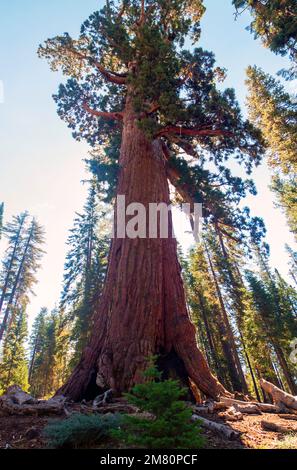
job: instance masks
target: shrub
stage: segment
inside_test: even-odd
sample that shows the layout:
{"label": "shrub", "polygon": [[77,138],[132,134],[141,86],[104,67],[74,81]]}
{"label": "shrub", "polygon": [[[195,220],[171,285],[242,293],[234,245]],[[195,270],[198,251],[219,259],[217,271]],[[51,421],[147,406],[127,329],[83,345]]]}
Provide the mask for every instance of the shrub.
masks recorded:
{"label": "shrub", "polygon": [[137,407],[143,412],[149,413],[148,417],[142,416],[136,416],[124,415],[120,429],[111,431],[112,436],[118,439],[128,446],[133,446],[143,448],[182,448],[186,449],[193,448],[200,448],[204,443],[204,438],[201,434],[199,422],[191,422],[192,411],[181,398],[185,394],[186,390],[180,387],[177,381],[171,380],[161,381],[161,375],[153,363],[144,374],[147,380],[146,383],[136,385],[129,394],[125,395],[129,402]]}
{"label": "shrub", "polygon": [[111,415],[111,414],[99,416],[100,415],[86,415],[77,413],[72,415],[68,418],[62,421],[51,421],[44,430],[44,435],[48,438],[50,446],[56,448],[88,448],[101,443],[105,438],[109,437],[110,430],[119,427],[121,420],[121,416],[118,414]]}

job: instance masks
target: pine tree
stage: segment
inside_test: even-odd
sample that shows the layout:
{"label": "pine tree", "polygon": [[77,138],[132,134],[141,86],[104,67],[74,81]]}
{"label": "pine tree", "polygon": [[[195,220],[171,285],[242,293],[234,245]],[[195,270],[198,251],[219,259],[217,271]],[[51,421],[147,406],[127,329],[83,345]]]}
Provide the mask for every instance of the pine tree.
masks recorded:
{"label": "pine tree", "polygon": [[266,279],[258,279],[255,275],[250,272],[247,275],[248,280],[253,298],[254,304],[261,319],[262,327],[268,341],[273,349],[290,391],[295,395],[297,388],[294,379],[294,375],[286,358],[289,344],[293,333],[288,327],[296,322],[290,320],[291,312],[285,311],[280,292],[275,284],[274,279],[268,270]]}
{"label": "pine tree", "polygon": [[0,311],[3,315],[2,323],[0,327],[0,341],[1,341],[13,314],[13,308],[17,303],[22,302],[23,304],[28,303],[28,295],[32,292],[32,288],[37,281],[35,274],[40,266],[39,262],[43,254],[41,246],[44,242],[44,230],[34,218],[30,222],[27,226],[26,224],[29,214],[25,213],[15,219],[13,223],[6,228],[5,233],[9,233],[9,244],[3,266],[2,277],[3,281],[3,285],[0,303]]}
{"label": "pine tree", "polygon": [[43,357],[43,353],[46,340],[46,317],[48,312],[46,308],[42,308],[40,312],[36,317],[33,324],[31,333],[30,338],[30,353],[29,374],[29,378],[30,388],[33,394],[36,394],[36,392],[40,387],[40,382],[42,381],[42,377],[38,376],[38,374]]}
{"label": "pine tree", "polygon": [[292,79],[297,76],[297,6],[295,0],[232,0],[235,6],[238,14],[243,10],[248,8],[253,18],[249,28],[254,34],[256,38],[260,37],[265,47],[270,48],[274,53],[282,55],[288,55],[292,63],[292,68],[284,73],[285,77]]}
{"label": "pine tree", "polygon": [[28,363],[25,344],[27,337],[27,320],[24,306],[20,304],[16,307],[10,329],[4,340],[2,354],[2,359],[0,365],[0,391],[4,392],[10,385],[19,385],[23,390],[27,391],[29,387],[28,380]]}
{"label": "pine tree", "polygon": [[[218,258],[216,255],[216,241],[210,236],[205,243],[205,248],[207,255],[210,268],[216,289],[217,295],[220,305],[220,309],[225,328],[226,333],[231,349],[231,356],[228,357],[228,362],[231,362],[231,358],[233,357],[234,364],[233,369],[233,384],[235,390],[246,393],[248,392],[246,381],[244,374],[239,352],[238,341],[235,330],[232,324],[233,320],[227,307],[220,284],[220,272],[218,268]],[[234,382],[234,377],[237,381]]]}
{"label": "pine tree", "polygon": [[255,371],[255,380],[258,393],[262,392],[264,401],[268,401],[268,398],[260,388],[259,379],[263,378],[276,385],[281,388],[283,388],[277,374],[273,356],[273,351],[271,343],[267,335],[267,331],[260,314],[255,306],[252,293],[249,289],[242,325],[242,330],[246,348],[250,358],[253,371]]}
{"label": "pine tree", "polygon": [[[110,193],[126,196],[126,205],[135,202],[143,203],[147,209],[150,202],[170,204],[167,177],[176,188],[182,200],[186,201],[205,202],[208,213],[217,212],[218,223],[222,223],[225,215],[218,200],[212,204],[216,192],[209,186],[221,177],[202,170],[200,162],[211,159],[218,168],[218,173],[224,172],[223,162],[231,156],[246,164],[247,169],[260,160],[262,149],[260,135],[249,122],[243,120],[233,90],[220,91],[217,84],[225,74],[216,66],[213,54],[196,47],[193,51],[183,50],[186,37],[198,42],[200,34],[200,19],[204,10],[201,0],[177,0],[173,2],[129,0],[124,2],[108,1],[103,9],[94,13],[83,24],[77,41],[66,34],[47,40],[38,53],[49,61],[53,70],[60,69],[70,79],[60,87],[55,99],[58,105],[58,112],[72,130],[76,139],[85,140],[96,150],[101,145],[105,146],[95,161],[101,184],[104,177]],[[161,353],[169,358],[172,354],[184,364],[183,376],[187,376],[206,394],[214,397],[226,392],[212,375],[196,344],[195,330],[189,319],[174,237],[163,238],[119,238],[116,223],[104,290],[97,310],[92,337],[70,379],[61,392],[75,399],[81,399],[97,382],[103,388],[111,386],[119,392],[126,391],[138,381],[145,366],[145,356]],[[193,174],[197,178],[202,175],[204,184],[201,188],[202,201],[196,191],[186,191],[181,179]],[[199,164],[192,170],[186,159],[180,156],[181,151],[191,155]],[[171,213],[169,219],[169,233],[172,226]]]}
{"label": "pine tree", "polygon": [[297,118],[296,105],[292,96],[286,92],[283,86],[280,82],[256,67],[249,67],[247,70],[248,102],[248,107],[250,118],[261,130],[268,146],[268,150],[269,164],[273,167],[280,168],[284,174],[296,172],[297,160],[297,148],[296,139],[297,133],[296,126]]}
{"label": "pine tree", "polygon": [[25,212],[13,218],[12,222],[8,223],[5,228],[5,234],[7,238],[8,242],[8,247],[5,254],[5,257],[2,263],[1,280],[0,312],[2,313],[3,306],[8,294],[9,289],[12,289],[13,280],[15,276],[18,259],[20,255],[21,247],[23,242],[24,236],[25,224],[29,214]]}
{"label": "pine tree", "polygon": [[70,347],[69,337],[70,333],[68,326],[68,322],[63,313],[56,310],[49,313],[44,307],[36,317],[33,325],[30,340],[30,357],[29,374],[30,392],[37,397],[50,397],[62,384],[66,379],[69,373]]}
{"label": "pine tree", "polygon": [[[252,394],[254,391],[258,400],[260,397],[255,371],[253,367],[253,360],[247,347],[244,332],[244,325],[246,313],[251,307],[247,290],[242,277],[241,270],[246,266],[246,257],[248,253],[244,253],[242,241],[225,237],[223,235],[215,223],[215,229],[212,234],[212,249],[221,288],[224,293],[225,300],[235,331],[237,350],[241,359],[241,363],[245,364],[245,368],[250,375],[250,380],[251,384],[250,391]],[[263,232],[258,233],[258,239],[263,236]]]}
{"label": "pine tree", "polygon": [[267,146],[268,165],[273,169],[272,188],[276,193],[280,206],[284,209],[291,230],[296,237],[297,215],[297,190],[296,186],[297,168],[297,116],[296,105],[292,96],[286,92],[284,88],[280,83],[272,77],[256,67],[249,67],[247,71],[248,101],[249,116],[254,124],[258,126],[261,130]]}
{"label": "pine tree", "polygon": [[189,279],[188,283],[189,287],[189,301],[191,309],[191,316],[201,335],[202,345],[209,363],[217,375],[220,380],[227,388],[235,390],[240,386],[240,381],[234,359],[227,333],[225,324],[221,310],[221,306],[217,294],[216,286],[212,277],[208,263],[204,253],[202,245],[201,245],[191,252],[189,260]]}
{"label": "pine tree", "polygon": [[60,309],[64,310],[70,321],[73,326],[72,331],[72,338],[74,350],[73,364],[77,362],[87,341],[92,330],[92,324],[94,311],[96,310],[104,282],[107,262],[107,255],[109,246],[109,242],[106,235],[100,233],[102,229],[101,218],[104,216],[103,209],[99,210],[95,184],[91,184],[87,201],[82,214],[77,214],[67,243],[70,248],[66,258],[64,279],[60,305]]}
{"label": "pine tree", "polygon": [[136,385],[127,396],[129,402],[137,407],[144,413],[148,413],[154,417],[125,415],[117,430],[112,430],[111,435],[129,446],[148,449],[174,448],[175,449],[193,448],[197,449],[203,446],[204,441],[199,424],[191,422],[191,417],[192,413],[190,408],[183,399],[187,391],[181,388],[178,381],[170,380],[161,381],[162,375],[153,363],[144,373],[146,379],[146,383]]}
{"label": "pine tree", "polygon": [[279,202],[278,206],[283,210],[287,218],[288,225],[290,230],[294,235],[297,241],[297,192],[296,173],[288,175],[284,178],[280,178],[278,175],[273,176],[272,181],[272,185],[271,187],[277,196],[278,202]]}

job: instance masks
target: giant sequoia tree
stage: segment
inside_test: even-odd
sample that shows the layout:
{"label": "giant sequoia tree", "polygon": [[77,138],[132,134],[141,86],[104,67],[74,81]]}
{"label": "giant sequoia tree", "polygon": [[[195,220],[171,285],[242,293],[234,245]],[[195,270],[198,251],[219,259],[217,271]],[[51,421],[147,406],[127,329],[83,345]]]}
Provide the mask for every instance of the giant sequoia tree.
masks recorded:
{"label": "giant sequoia tree", "polygon": [[[96,165],[99,181],[111,193],[126,196],[126,205],[137,202],[148,208],[149,203],[170,203],[168,179],[175,186],[182,200],[204,202],[207,214],[212,214],[222,227],[232,223],[232,219],[225,220],[225,211],[212,198],[220,194],[219,189],[215,190],[216,176],[201,168],[210,158],[218,168],[218,179],[225,171],[223,162],[231,156],[250,167],[252,161],[258,162],[261,151],[257,133],[249,122],[243,121],[233,90],[219,91],[215,84],[224,76],[222,70],[216,67],[213,54],[200,49],[184,50],[185,40],[199,41],[200,19],[204,9],[200,0],[151,1],[125,0],[121,2],[108,1],[102,10],[94,13],[84,22],[78,40],[66,34],[47,40],[39,50],[40,55],[48,59],[53,70],[60,68],[69,78],[55,97],[60,117],[66,121],[76,139],[85,140],[98,152]],[[156,238],[121,238],[117,236],[117,221],[115,221],[115,237],[112,242],[105,285],[95,317],[92,336],[69,380],[60,391],[76,400],[98,393],[98,389],[110,387],[117,392],[125,391],[141,380],[147,356],[158,353],[163,370],[167,372],[172,368],[185,380],[196,384],[206,395],[214,397],[227,392],[212,374],[196,343],[195,329],[189,318],[174,237],[162,238],[160,232]],[[195,173],[200,179],[202,191],[198,187],[191,191],[185,177],[192,172],[186,154],[190,155],[200,165]],[[125,220],[133,223],[131,213]],[[173,223],[169,214],[169,229]]]}

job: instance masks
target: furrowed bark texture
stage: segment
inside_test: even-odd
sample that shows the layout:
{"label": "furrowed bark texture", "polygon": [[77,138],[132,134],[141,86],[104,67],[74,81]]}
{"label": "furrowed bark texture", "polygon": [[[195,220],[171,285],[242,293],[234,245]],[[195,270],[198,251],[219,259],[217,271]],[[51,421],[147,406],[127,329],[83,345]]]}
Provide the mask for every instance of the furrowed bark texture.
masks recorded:
{"label": "furrowed bark texture", "polygon": [[[197,347],[195,327],[190,321],[186,305],[180,266],[178,262],[176,240],[171,235],[172,221],[170,213],[169,218],[169,238],[117,238],[116,227],[110,253],[107,276],[99,308],[96,314],[91,340],[84,351],[81,359],[67,383],[58,391],[74,400],[79,400],[95,394],[98,389],[112,388],[117,393],[127,391],[136,383],[143,381],[142,371],[147,367],[147,356],[160,354],[166,362],[166,356],[174,357],[186,376],[206,395],[214,398],[229,394],[211,373],[203,356]],[[123,129],[120,159],[120,171],[117,194],[126,196],[126,205],[136,202],[144,204],[148,214],[149,203],[170,203],[166,169],[160,139],[150,141],[138,127],[131,102],[128,96],[123,122]]]}

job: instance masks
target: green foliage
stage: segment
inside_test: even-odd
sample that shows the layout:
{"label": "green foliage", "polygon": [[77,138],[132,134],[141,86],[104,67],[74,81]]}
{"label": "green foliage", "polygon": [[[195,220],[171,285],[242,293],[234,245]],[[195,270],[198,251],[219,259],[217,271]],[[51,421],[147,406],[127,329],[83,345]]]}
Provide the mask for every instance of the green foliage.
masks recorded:
{"label": "green foliage", "polygon": [[[139,0],[128,0],[124,2],[111,1],[99,11],[94,12],[83,24],[78,39],[72,39],[68,33],[48,40],[39,49],[39,55],[47,59],[53,70],[60,69],[70,79],[61,86],[54,98],[57,103],[59,116],[69,125],[75,139],[87,141],[93,149],[88,164],[98,180],[99,191],[109,200],[114,194],[120,168],[119,163],[122,123],[88,111],[85,106],[86,102],[91,110],[114,113],[124,112],[126,103],[132,101],[138,125],[151,140],[162,134],[171,154],[170,164],[175,166],[177,156],[184,151],[195,158],[191,167],[183,157],[182,176],[192,184],[194,200],[207,204],[207,216],[214,212],[217,218],[230,224],[243,222],[248,215],[237,210],[235,216],[231,217],[230,198],[234,202],[231,209],[236,209],[236,199],[243,197],[246,191],[255,191],[250,182],[244,182],[239,178],[232,178],[229,171],[223,166],[224,161],[231,157],[246,165],[247,171],[260,161],[263,149],[260,133],[249,122],[244,120],[232,89],[221,90],[218,84],[225,76],[224,70],[216,66],[213,54],[198,47],[191,51],[183,49],[186,39],[192,38],[197,43],[200,35],[200,20],[205,10],[201,0],[147,1],[143,3]],[[213,173],[204,170],[204,164],[210,160],[214,162],[218,169]],[[186,129],[187,135],[178,135],[181,128]]]}
{"label": "green foliage", "polygon": [[294,235],[297,241],[297,181],[296,177],[297,173],[293,174],[281,179],[278,175],[273,176],[271,188],[277,196],[278,201],[278,205],[284,212],[286,216],[288,225],[290,230]]}
{"label": "green foliage", "polygon": [[[291,393],[294,393],[294,377],[297,371],[293,364],[286,360],[291,351],[290,344],[297,334],[297,323],[296,319],[297,305],[297,295],[295,290],[287,284],[277,271],[274,275],[270,270],[268,263],[268,256],[260,248],[256,248],[257,262],[260,269],[258,276],[248,270],[246,275],[253,305],[253,315],[245,319],[245,326],[247,329],[249,345],[256,351],[257,361],[257,366],[263,377],[275,382],[275,379],[272,367],[273,363],[279,365],[282,376],[287,383]],[[259,350],[263,356],[263,362],[259,356]],[[265,367],[265,355],[267,359]]]}
{"label": "green foliage", "polygon": [[121,423],[121,416],[117,414],[100,415],[86,415],[77,413],[62,421],[52,421],[44,428],[44,434],[49,441],[50,447],[59,448],[70,448],[74,449],[81,448],[89,448],[98,446],[109,437],[111,430],[118,428]]}
{"label": "green foliage", "polygon": [[69,249],[66,258],[64,272],[63,287],[60,304],[60,309],[68,320],[71,331],[71,346],[74,351],[74,355],[72,359],[72,365],[77,362],[92,330],[92,324],[93,314],[97,306],[104,282],[107,264],[107,257],[109,246],[108,236],[104,234],[104,228],[101,221],[104,217],[104,207],[99,207],[97,193],[94,181],[90,186],[87,200],[82,213],[77,213],[74,222],[74,226],[71,230],[67,242]]}
{"label": "green foliage", "polygon": [[69,338],[70,334],[68,326],[63,312],[55,311],[48,313],[47,309],[43,308],[35,319],[32,330],[30,340],[30,361],[29,372],[30,392],[35,396],[45,398],[50,397],[65,381],[69,373],[70,347],[70,343]]}
{"label": "green foliage", "polygon": [[187,284],[188,288],[188,300],[191,310],[191,317],[197,328],[199,345],[204,352],[207,358],[209,363],[219,379],[228,389],[232,389],[232,381],[230,380],[229,369],[230,365],[224,352],[224,342],[227,340],[222,332],[222,326],[220,320],[220,307],[214,282],[209,271],[209,267],[205,255],[202,243],[190,252]]}
{"label": "green foliage", "polygon": [[248,108],[250,118],[255,125],[260,128],[262,132],[268,147],[269,162],[272,167],[280,167],[285,174],[293,171],[297,172],[297,117],[296,104],[293,96],[286,92],[281,83],[268,74],[264,73],[260,68],[254,67],[249,67],[247,71],[248,101]]}
{"label": "green foliage", "polygon": [[8,242],[2,263],[2,268],[0,274],[0,285],[1,289],[0,300],[0,314],[3,314],[3,321],[0,327],[0,340],[2,339],[3,333],[7,331],[9,321],[12,316],[14,308],[20,305],[24,308],[28,304],[29,296],[32,292],[33,286],[37,283],[36,273],[40,266],[40,261],[44,252],[41,247],[44,242],[44,232],[42,228],[35,218],[30,219],[29,214],[25,212],[13,218],[11,222],[7,223],[4,230],[5,236]]}
{"label": "green foliage", "polygon": [[249,116],[252,121],[261,131],[266,142],[268,162],[274,172],[272,180],[272,189],[276,194],[280,205],[284,210],[288,219],[289,225],[292,231],[296,236],[297,210],[296,182],[297,176],[297,113],[295,100],[291,95],[287,93],[282,85],[272,77],[256,67],[249,67],[247,71],[248,101]]}
{"label": "green foliage", "polygon": [[296,47],[297,39],[297,4],[295,0],[233,0],[233,3],[239,13],[247,8],[251,12],[253,19],[249,27],[250,31],[254,33],[255,37],[260,37],[265,46],[269,48],[277,54],[285,55],[288,54],[293,64],[292,69],[286,72],[285,75],[289,79],[297,77],[297,51]]}
{"label": "green foliage", "polygon": [[3,393],[10,385],[19,385],[23,390],[27,391],[29,387],[28,380],[28,363],[26,353],[25,342],[27,338],[27,321],[25,311],[22,309],[14,309],[12,320],[9,331],[4,340],[2,355],[2,360],[0,364],[0,389]]}
{"label": "green foliage", "polygon": [[185,394],[185,390],[181,388],[178,382],[173,380],[161,381],[161,375],[153,364],[151,365],[144,374],[146,383],[136,385],[129,394],[125,395],[130,403],[136,406],[143,412],[149,413],[152,416],[142,417],[125,415],[120,429],[112,432],[112,436],[122,441],[128,446],[144,448],[199,448],[203,445],[204,441],[198,424],[190,421],[192,411],[181,398]]}

